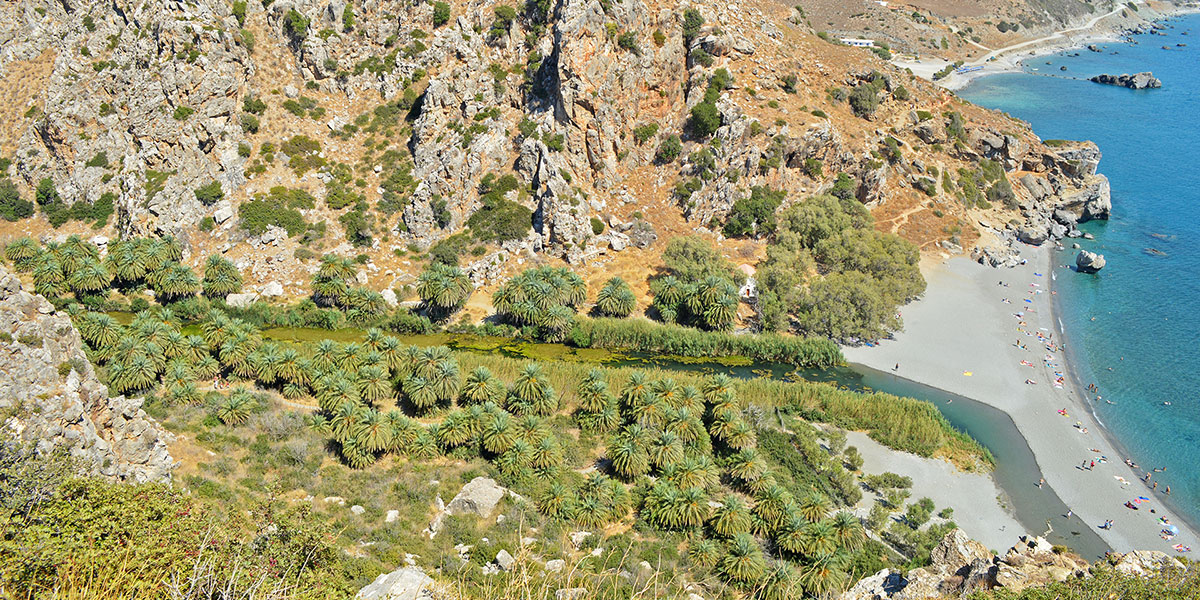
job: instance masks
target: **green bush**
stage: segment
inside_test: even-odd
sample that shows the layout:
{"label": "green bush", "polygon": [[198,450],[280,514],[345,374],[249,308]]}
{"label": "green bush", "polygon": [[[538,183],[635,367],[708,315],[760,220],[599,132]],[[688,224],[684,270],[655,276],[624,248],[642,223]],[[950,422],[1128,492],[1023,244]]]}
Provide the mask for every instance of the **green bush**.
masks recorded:
{"label": "green bush", "polygon": [[106,152],[100,151],[84,164],[87,167],[92,167],[107,168],[109,164],[108,158]]}
{"label": "green bush", "polygon": [[254,115],[252,114],[242,113],[239,119],[242,130],[246,133],[257,133],[260,128],[260,120]]}
{"label": "green bush", "polygon": [[449,20],[451,15],[451,8],[449,3],[439,1],[434,3],[433,20],[434,27],[439,27],[446,24]]}
{"label": "green bush", "polygon": [[672,134],[663,139],[656,153],[656,161],[660,163],[669,163],[678,158],[682,151],[682,144],[679,136]]}
{"label": "green bush", "polygon": [[604,222],[597,217],[594,216],[590,218],[591,229],[594,235],[600,235],[604,232],[605,228]]}
{"label": "green bush", "polygon": [[711,136],[721,126],[721,116],[714,103],[702,102],[693,107],[690,112],[690,124],[695,135],[702,139]]}
{"label": "green bush", "polygon": [[34,206],[32,202],[23,198],[17,187],[9,177],[2,177],[0,181],[0,217],[11,222],[32,216],[34,212]]}
{"label": "green bush", "polygon": [[640,144],[644,143],[655,136],[658,132],[659,126],[657,123],[651,123],[634,128],[633,133],[635,140]]}
{"label": "green bush", "polygon": [[698,10],[689,8],[684,11],[684,15],[682,27],[682,32],[684,40],[688,45],[694,39],[705,22],[704,18]]}
{"label": "green bush", "polygon": [[877,89],[873,85],[867,84],[860,84],[851,91],[849,98],[849,102],[852,109],[855,114],[861,117],[868,117],[872,115],[879,106],[880,101]]}
{"label": "green bush", "polygon": [[301,42],[307,36],[310,20],[293,8],[287,12],[284,18],[284,30],[295,44]]}
{"label": "green bush", "polygon": [[240,28],[245,26],[246,14],[247,4],[246,0],[234,0],[231,7],[231,12],[237,21]]}
{"label": "green bush", "polygon": [[220,201],[224,196],[220,183],[215,180],[194,190],[194,195],[196,199],[206,206],[210,206]]}
{"label": "green bush", "polygon": [[175,120],[180,121],[186,120],[189,117],[195,112],[192,108],[185,106],[181,105],[177,106],[172,115]]}
{"label": "green bush", "polygon": [[494,173],[489,173],[480,183],[479,191],[482,207],[470,216],[467,223],[476,239],[486,242],[500,242],[523,238],[532,227],[532,211],[521,205],[505,198],[506,194],[519,188],[519,184],[515,177],[510,174],[497,178]]}
{"label": "green bush", "polygon": [[729,214],[723,232],[728,237],[737,237],[749,235],[760,236],[774,232],[776,222],[774,214],[786,196],[786,192],[782,190],[773,190],[760,186],[754,186],[749,198],[740,198],[734,204]]}
{"label": "green bush", "polygon": [[239,226],[251,235],[260,235],[265,232],[268,226],[278,226],[287,230],[289,237],[303,233],[309,226],[297,208],[304,207],[311,208],[311,196],[301,190],[291,190],[281,187],[275,187],[266,195],[260,194],[253,199],[238,205]]}

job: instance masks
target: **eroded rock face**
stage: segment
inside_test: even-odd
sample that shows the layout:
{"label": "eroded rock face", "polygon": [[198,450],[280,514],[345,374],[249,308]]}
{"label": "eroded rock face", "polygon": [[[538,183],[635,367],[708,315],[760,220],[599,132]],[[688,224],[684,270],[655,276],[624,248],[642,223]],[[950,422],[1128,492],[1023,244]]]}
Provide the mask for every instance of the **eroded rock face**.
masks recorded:
{"label": "eroded rock face", "polygon": [[142,400],[118,396],[110,398],[106,387],[97,378],[83,351],[83,342],[67,315],[54,311],[53,306],[41,296],[24,291],[16,277],[0,266],[0,331],[10,337],[10,341],[0,341],[0,410],[13,410],[4,425],[22,438],[35,441],[40,453],[64,449],[89,473],[119,481],[140,482],[170,481],[174,463],[166,445],[173,437],[141,409]]}

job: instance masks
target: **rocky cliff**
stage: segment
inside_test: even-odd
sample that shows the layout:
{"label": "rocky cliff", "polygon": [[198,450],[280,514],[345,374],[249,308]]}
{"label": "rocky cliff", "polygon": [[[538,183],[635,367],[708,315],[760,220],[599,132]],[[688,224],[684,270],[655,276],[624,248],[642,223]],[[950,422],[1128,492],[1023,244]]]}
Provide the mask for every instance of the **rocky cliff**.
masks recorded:
{"label": "rocky cliff", "polygon": [[[0,5],[0,74],[6,101],[0,108],[0,162],[26,198],[37,197],[43,215],[15,226],[0,223],[0,240],[22,234],[83,231],[86,223],[53,221],[50,206],[114,204],[106,234],[173,233],[191,250],[228,253],[250,276],[251,286],[276,280],[286,296],[302,295],[309,265],[292,259],[329,252],[368,256],[373,285],[389,288],[411,282],[417,267],[402,256],[460,234],[462,261],[478,285],[494,281],[527,259],[560,259],[579,267],[633,249],[631,263],[649,271],[668,238],[701,234],[723,245],[722,228],[732,208],[759,188],[783,191],[783,207],[828,190],[852,194],[872,209],[879,224],[930,251],[957,252],[981,242],[996,245],[987,260],[1004,264],[1002,246],[1019,238],[1031,243],[1071,235],[1075,222],[1108,215],[1108,183],[1094,171],[1100,154],[1088,143],[1045,147],[1025,123],[967,104],[862,50],[828,43],[790,7],[752,0],[726,10],[654,0],[555,0],[514,7],[476,0],[441,5],[339,0],[84,2],[25,1]],[[497,201],[479,191],[488,174],[516,176],[502,200],[532,214],[525,232],[493,238],[479,235]],[[262,227],[240,209],[285,187],[310,194],[287,205],[301,221]],[[760,253],[767,237],[758,231],[735,250],[750,256]],[[709,123],[696,129],[696,108]]]}
{"label": "rocky cliff", "polygon": [[83,350],[83,342],[68,316],[55,311],[53,306],[41,296],[24,291],[16,277],[0,266],[0,414],[6,427],[23,439],[34,440],[40,452],[64,450],[77,460],[85,471],[116,480],[139,482],[170,480],[173,462],[166,445],[172,436],[141,409],[141,399],[109,396],[107,388],[98,380]]}
{"label": "rocky cliff", "polygon": [[[839,596],[839,600],[927,600],[965,596],[973,592],[1000,589],[1013,592],[1071,578],[1092,577],[1091,567],[1087,562],[1040,537],[1024,536],[1002,556],[996,555],[957,528],[948,534],[931,553],[931,564],[908,572],[906,576],[888,569],[863,579]],[[1183,571],[1184,567],[1180,561],[1161,552],[1136,551],[1109,557],[1110,566],[1118,573],[1129,575],[1151,576],[1166,570]]]}

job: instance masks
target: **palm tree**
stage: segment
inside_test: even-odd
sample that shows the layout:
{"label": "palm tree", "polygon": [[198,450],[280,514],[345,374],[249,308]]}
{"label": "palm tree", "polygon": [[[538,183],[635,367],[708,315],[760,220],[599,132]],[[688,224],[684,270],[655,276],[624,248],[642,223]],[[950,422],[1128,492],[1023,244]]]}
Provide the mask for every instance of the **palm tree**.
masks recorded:
{"label": "palm tree", "polygon": [[159,298],[168,301],[172,301],[195,294],[201,290],[201,282],[192,269],[179,263],[173,263],[159,272],[160,275],[155,283],[155,290]]}
{"label": "palm tree", "polygon": [[632,406],[644,401],[651,391],[651,385],[645,373],[641,371],[635,371],[630,377],[624,388],[622,389],[621,398],[622,403],[626,406]]}
{"label": "palm tree", "polygon": [[26,271],[33,267],[33,261],[42,254],[42,250],[36,241],[27,237],[22,237],[8,244],[5,248],[5,258],[14,265],[18,271]]}
{"label": "palm tree", "polygon": [[846,559],[840,554],[822,554],[812,558],[801,566],[800,582],[806,593],[819,597],[827,597],[844,586],[846,575],[843,569]]}
{"label": "palm tree", "polygon": [[752,600],[787,600],[801,596],[796,589],[796,575],[791,567],[787,562],[779,561],[769,569],[766,576],[754,590],[751,595]]}
{"label": "palm tree", "polygon": [[194,362],[198,361],[205,357],[209,357],[209,347],[206,341],[202,336],[196,335],[188,335],[183,340],[183,344],[179,351],[180,356]]}
{"label": "palm tree", "polygon": [[707,489],[717,484],[719,477],[719,470],[706,453],[695,456],[688,456],[678,463],[677,480],[678,484],[681,488],[696,487]]}
{"label": "palm tree", "polygon": [[858,551],[865,542],[866,536],[865,531],[858,517],[846,511],[839,511],[834,516],[831,522],[839,548],[850,551]]}
{"label": "palm tree", "polygon": [[541,331],[543,338],[552,342],[564,341],[574,323],[575,311],[566,305],[556,305],[545,311],[537,324]]}
{"label": "palm tree", "polygon": [[611,401],[598,412],[597,412],[591,420],[593,428],[598,432],[603,433],[616,429],[621,424],[621,415],[615,401]]}
{"label": "palm tree", "polygon": [[649,457],[646,451],[633,439],[626,435],[617,435],[610,440],[606,453],[612,464],[614,472],[627,480],[646,473],[649,468]]}
{"label": "palm tree", "polygon": [[115,318],[105,313],[94,313],[88,313],[81,320],[79,329],[81,336],[94,348],[105,348],[116,344],[123,334],[123,328]]}
{"label": "palm tree", "polygon": [[36,293],[48,297],[57,297],[65,292],[66,277],[58,260],[50,253],[46,253],[34,261],[32,272]]}
{"label": "palm tree", "polygon": [[416,435],[413,439],[409,454],[415,458],[426,459],[431,459],[439,455],[439,451],[435,432],[428,428],[418,426]]}
{"label": "palm tree", "polygon": [[737,315],[738,301],[733,295],[724,295],[719,297],[706,307],[703,313],[703,319],[705,324],[708,329],[716,331],[725,331],[732,327],[733,322]]}
{"label": "palm tree", "polygon": [[625,318],[636,308],[636,298],[626,282],[619,277],[612,277],[605,285],[597,295],[596,308],[601,315],[610,317]]}
{"label": "palm tree", "polygon": [[439,359],[434,368],[430,381],[435,391],[439,402],[450,402],[457,396],[460,385],[460,374],[458,364],[454,357]]}
{"label": "palm tree", "polygon": [[391,445],[392,430],[382,415],[375,410],[366,407],[352,434],[356,441],[364,450],[375,453],[383,451]]}
{"label": "palm tree", "polygon": [[388,374],[382,368],[375,366],[362,367],[358,372],[356,383],[360,398],[370,402],[379,402],[388,398],[394,397],[394,391]]}
{"label": "palm tree", "polygon": [[723,442],[731,448],[739,450],[744,449],[748,449],[754,446],[756,442],[756,434],[752,426],[744,420],[739,418],[732,422]]}
{"label": "palm tree", "polygon": [[289,382],[284,384],[281,390],[281,394],[288,399],[295,399],[303,397],[308,393],[305,385],[300,383]]}
{"label": "palm tree", "polygon": [[417,282],[417,292],[432,319],[442,321],[464,306],[473,289],[470,278],[457,267],[432,262],[419,276]]}
{"label": "palm tree", "polygon": [[778,546],[786,552],[798,556],[803,555],[806,550],[806,539],[805,535],[806,529],[810,523],[797,512],[793,512],[786,517],[783,525],[777,533],[775,540]]}
{"label": "palm tree", "polygon": [[497,382],[491,372],[485,366],[478,366],[466,378],[460,390],[460,402],[477,405],[490,401],[498,401],[497,392]]}
{"label": "palm tree", "polygon": [[761,477],[767,471],[767,465],[765,461],[753,447],[742,450],[730,457],[729,468],[730,475],[744,481],[752,481]]}
{"label": "palm tree", "polygon": [[499,455],[509,450],[517,439],[517,432],[508,414],[503,412],[494,415],[488,423],[484,426],[482,434],[482,443],[485,450],[494,455]]}
{"label": "palm tree", "polygon": [[209,379],[216,376],[221,371],[221,366],[219,362],[210,355],[206,354],[198,359],[193,363],[193,369],[198,379]]}
{"label": "palm tree", "polygon": [[720,562],[720,570],[727,578],[736,583],[743,584],[751,583],[762,575],[765,565],[761,550],[758,544],[750,534],[742,533],[736,535],[730,543],[726,554]]}
{"label": "palm tree", "polygon": [[710,404],[717,404],[727,393],[732,394],[735,392],[733,379],[722,373],[713,376],[705,380],[702,391],[705,401]]}
{"label": "palm tree", "polygon": [[811,523],[823,520],[830,510],[830,502],[826,497],[816,492],[811,492],[802,497],[798,503],[798,509],[803,517]]}
{"label": "palm tree", "polygon": [[725,553],[720,543],[710,539],[697,539],[690,543],[688,549],[688,557],[691,563],[703,570],[708,570],[713,568]]}
{"label": "palm tree", "polygon": [[569,519],[575,511],[575,492],[562,483],[557,481],[550,484],[538,499],[538,506],[542,513],[553,519]]}
{"label": "palm tree", "polygon": [[330,421],[333,437],[340,443],[344,443],[352,437],[365,413],[361,404],[354,401],[346,401],[337,407]]}
{"label": "palm tree", "polygon": [[740,497],[733,495],[728,495],[719,508],[715,509],[712,517],[709,521],[709,526],[713,533],[724,538],[731,538],[738,534],[750,532],[750,512],[748,506]]}
{"label": "palm tree", "polygon": [[634,418],[636,422],[644,427],[656,429],[662,427],[665,421],[665,407],[663,403],[652,395],[648,395],[641,402],[634,404],[630,407],[630,415]]}
{"label": "palm tree", "polygon": [[526,406],[531,413],[544,416],[553,413],[557,406],[557,399],[544,374],[540,365],[536,363],[528,363],[514,382],[510,393],[516,400],[518,406]]}
{"label": "palm tree", "polygon": [[789,509],[793,502],[791,494],[783,486],[776,485],[765,490],[756,496],[756,503],[753,510],[764,522],[770,531],[776,531],[781,527],[787,516]]}
{"label": "palm tree", "polygon": [[822,520],[814,522],[810,522],[802,529],[803,550],[805,555],[814,556],[825,554],[832,554],[838,550],[838,543],[837,532],[830,520]]}
{"label": "palm tree", "polygon": [[242,278],[236,266],[228,260],[218,255],[210,255],[206,262],[202,284],[204,295],[213,298],[224,298],[228,295],[240,292],[242,288]]}
{"label": "palm tree", "polygon": [[436,405],[438,401],[438,396],[435,386],[425,379],[415,375],[409,377],[403,381],[402,390],[405,396],[414,407],[421,411],[425,411]]}
{"label": "palm tree", "polygon": [[194,383],[190,382],[184,382],[170,388],[168,392],[173,403],[187,405],[197,405],[203,402],[203,395],[199,391]]}
{"label": "palm tree", "polygon": [[575,520],[578,525],[586,529],[594,529],[602,527],[608,520],[608,511],[603,504],[598,498],[590,496],[584,496],[578,499],[574,513]]}
{"label": "palm tree", "polygon": [[312,361],[315,368],[324,370],[336,366],[339,353],[339,348],[337,343],[328,339],[324,339],[317,343],[313,350]]}
{"label": "palm tree", "polygon": [[144,279],[147,273],[146,260],[137,243],[130,241],[121,241],[115,244],[110,243],[106,260],[109,268],[117,280],[125,287],[130,287]]}
{"label": "palm tree", "polygon": [[437,438],[439,443],[446,448],[453,448],[466,444],[471,438],[473,429],[470,416],[461,411],[455,411],[446,416],[437,431]]}
{"label": "palm tree", "polygon": [[[290,383],[304,384],[309,381],[309,370],[306,366],[298,351],[293,348],[287,348],[280,353],[279,359],[275,366],[276,376],[283,381]],[[388,386],[390,391],[390,381],[385,378],[385,381]]]}
{"label": "palm tree", "polygon": [[254,397],[244,388],[237,388],[228,396],[218,402],[215,409],[215,416],[224,424],[230,426],[240,425],[247,421],[256,404]]}
{"label": "palm tree", "polygon": [[111,281],[111,276],[99,261],[88,257],[78,267],[72,271],[68,282],[70,289],[78,294],[96,293],[108,289]]}
{"label": "palm tree", "polygon": [[659,468],[669,464],[677,463],[683,459],[684,453],[682,441],[675,435],[669,432],[663,432],[659,437],[652,442],[648,450],[650,461],[653,465]]}

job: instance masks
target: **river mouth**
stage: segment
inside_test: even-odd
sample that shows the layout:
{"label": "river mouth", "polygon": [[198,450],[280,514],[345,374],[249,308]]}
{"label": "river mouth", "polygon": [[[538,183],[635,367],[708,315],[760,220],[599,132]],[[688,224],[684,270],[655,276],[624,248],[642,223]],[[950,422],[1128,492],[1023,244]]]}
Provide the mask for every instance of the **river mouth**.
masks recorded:
{"label": "river mouth", "polygon": [[[617,367],[646,367],[701,374],[724,374],[741,379],[764,377],[781,381],[800,380],[826,383],[855,392],[880,392],[932,402],[955,428],[968,434],[991,452],[995,460],[993,476],[1005,495],[1003,502],[1030,535],[1043,535],[1053,543],[1067,546],[1086,558],[1094,561],[1111,549],[1086,523],[1065,517],[1069,509],[1048,485],[1038,489],[1041,472],[1025,439],[1006,413],[977,401],[860,365],[852,365],[823,369],[799,369],[789,365],[759,362],[740,356],[709,358],[669,356],[600,348],[577,348],[566,345],[469,334],[436,333],[397,336],[403,343],[420,346],[445,346],[461,351],[540,361],[565,361]],[[366,332],[358,329],[269,328],[263,330],[263,337],[289,343],[300,343],[330,339],[341,342],[360,341]]]}

